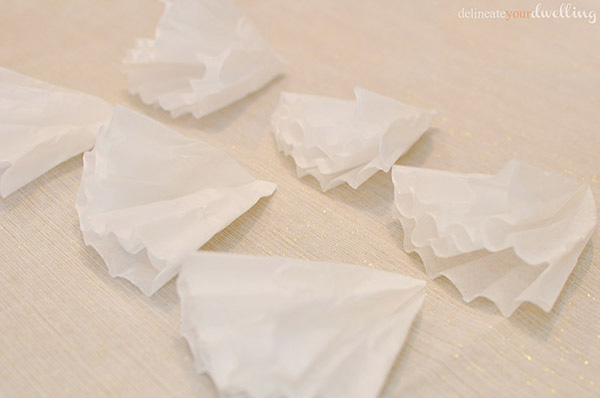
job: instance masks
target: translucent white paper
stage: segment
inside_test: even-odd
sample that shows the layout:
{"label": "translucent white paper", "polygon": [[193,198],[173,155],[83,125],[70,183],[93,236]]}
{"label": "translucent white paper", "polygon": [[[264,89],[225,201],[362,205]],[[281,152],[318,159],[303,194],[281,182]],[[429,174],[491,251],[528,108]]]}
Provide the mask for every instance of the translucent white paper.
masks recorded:
{"label": "translucent white paper", "polygon": [[401,221],[404,231],[404,247],[407,252],[416,251],[420,256],[430,277],[445,276],[454,283],[467,302],[477,297],[484,297],[494,302],[505,317],[509,316],[524,302],[531,302],[547,312],[551,310],[561,290],[590,237],[596,224],[596,206],[589,186],[558,175],[554,175],[512,159],[497,175],[462,174],[408,167],[395,166],[392,173],[395,190],[395,215]]}
{"label": "translucent white paper", "polygon": [[199,118],[232,103],[261,88],[280,73],[284,67],[282,62],[249,19],[229,0],[163,0],[166,9],[158,24],[155,40],[143,39],[138,40],[134,49],[130,50],[125,61],[130,93],[139,94],[145,104],[155,104],[168,111],[175,117],[190,113]]}
{"label": "translucent white paper", "polygon": [[391,167],[422,135],[426,131],[435,115],[434,111],[420,109],[358,87],[355,90],[356,101],[309,95],[282,92],[279,105],[271,118],[278,149],[286,155],[291,155],[296,163],[298,178],[309,174],[317,179],[324,192],[347,181],[352,188],[357,188],[379,170],[388,171]]}
{"label": "translucent white paper", "polygon": [[114,110],[110,123],[102,128],[93,151],[84,154],[84,167],[77,203],[81,227],[85,243],[94,247],[106,262],[110,274],[128,279],[149,296],[176,275],[185,257],[202,246],[212,237],[249,209],[262,197],[270,195],[275,191],[275,184],[255,179],[226,154],[200,141],[185,137],[146,117],[118,106]]}
{"label": "translucent white paper", "polygon": [[282,397],[313,398],[317,397],[374,398],[378,395],[395,360],[403,345],[414,318],[423,303],[425,282],[397,274],[354,265],[311,262],[286,258],[245,256],[204,252],[198,252],[187,261],[178,279],[178,288],[182,311],[182,333],[190,345],[198,372],[208,372],[223,397]]}
{"label": "translucent white paper", "polygon": [[55,86],[0,67],[0,196],[5,197],[64,161],[92,147],[99,128],[110,116],[111,105],[99,98],[75,91]]}

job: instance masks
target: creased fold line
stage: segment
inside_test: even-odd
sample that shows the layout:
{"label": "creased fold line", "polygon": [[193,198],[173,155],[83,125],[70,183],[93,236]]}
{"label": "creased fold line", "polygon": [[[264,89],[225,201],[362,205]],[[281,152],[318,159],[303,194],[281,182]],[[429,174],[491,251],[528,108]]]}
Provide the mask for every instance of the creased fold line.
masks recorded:
{"label": "creased fold line", "polygon": [[197,370],[209,374],[223,397],[321,397],[374,398],[378,395],[393,364],[405,341],[413,320],[422,305],[425,282],[404,276],[360,266],[308,261],[285,258],[236,255],[201,251],[188,258],[178,279],[178,288],[182,311],[182,333],[190,345]]}
{"label": "creased fold line", "polygon": [[111,121],[100,133],[94,150],[84,155],[84,170],[76,205],[85,242],[95,248],[105,261],[111,275],[126,278],[148,295],[152,294],[177,274],[184,259],[249,209],[262,197],[272,195],[276,184],[255,179],[226,154],[200,141],[184,137],[148,118],[121,107],[115,107]]}
{"label": "creased fold line", "polygon": [[392,173],[395,190],[394,216],[401,221],[404,232],[404,247],[407,252],[415,251],[420,255],[430,277],[446,276],[456,285],[465,300],[469,301],[477,297],[484,297],[493,301],[505,316],[509,316],[523,302],[531,302],[546,311],[550,310],[591,235],[596,222],[596,209],[591,191],[587,185],[545,172],[513,159],[497,175],[461,174],[406,167],[395,166]]}
{"label": "creased fold line", "polygon": [[279,104],[271,119],[275,138],[278,149],[295,160],[298,177],[310,175],[317,179],[323,192],[346,182],[353,188],[357,188],[379,170],[388,171],[391,167],[421,136],[428,128],[436,112],[417,108],[358,87],[355,90],[356,101],[349,101],[326,97],[282,92]]}

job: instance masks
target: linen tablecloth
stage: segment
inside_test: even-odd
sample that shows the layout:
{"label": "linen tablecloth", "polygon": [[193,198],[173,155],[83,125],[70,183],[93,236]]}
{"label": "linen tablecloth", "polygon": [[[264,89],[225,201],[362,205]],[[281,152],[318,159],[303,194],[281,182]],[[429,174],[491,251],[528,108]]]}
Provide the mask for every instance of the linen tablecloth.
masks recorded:
{"label": "linen tablecloth", "polygon": [[[3,0],[0,4],[0,65],[51,83],[93,94],[143,113],[188,136],[201,139],[227,152],[258,178],[278,183],[278,190],[216,236],[202,249],[350,263],[427,279],[420,258],[402,251],[402,228],[392,217],[393,193],[390,175],[380,172],[356,191],[344,185],[324,194],[312,178],[296,179],[294,162],[277,152],[268,121],[282,90],[350,98],[356,85],[439,113],[431,128],[397,164],[466,172],[495,173],[512,157],[589,184],[600,204],[600,24],[580,19],[491,19],[459,18],[460,10],[534,9],[536,1],[447,1],[236,0],[288,64],[286,74],[258,92],[198,121],[190,116],[172,119],[166,112],[143,105],[138,98],[129,94],[121,62],[136,37],[151,37],[164,5],[155,0],[91,1],[67,0]],[[74,204],[82,169],[82,158],[78,155],[0,202],[0,397],[59,396],[188,396],[217,397],[209,378],[195,374],[189,349],[179,333],[180,319],[179,304],[173,280],[150,299],[124,280],[110,278],[100,256],[83,244]],[[551,313],[526,304],[507,320],[485,299],[465,304],[455,288],[443,278],[428,282],[424,306],[382,392],[383,397],[460,397],[600,396],[600,235],[595,232]],[[598,2],[579,1],[576,8],[592,10]],[[558,9],[560,2],[543,1],[544,9]]]}

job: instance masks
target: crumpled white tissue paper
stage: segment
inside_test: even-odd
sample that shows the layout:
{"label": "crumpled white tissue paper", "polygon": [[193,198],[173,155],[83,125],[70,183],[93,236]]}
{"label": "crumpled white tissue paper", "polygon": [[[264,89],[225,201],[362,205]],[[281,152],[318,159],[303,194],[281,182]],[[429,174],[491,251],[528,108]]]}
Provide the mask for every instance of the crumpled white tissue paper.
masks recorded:
{"label": "crumpled white tissue paper", "polygon": [[130,50],[125,61],[130,93],[139,94],[144,103],[157,105],[170,112],[174,118],[189,112],[199,118],[232,103],[261,88],[283,71],[283,63],[249,19],[229,0],[163,0],[166,9],[158,24],[155,39],[141,39],[137,41],[134,49]]}
{"label": "crumpled white tissue paper", "polygon": [[484,297],[494,302],[504,316],[509,316],[524,302],[531,302],[549,313],[588,241],[596,224],[596,208],[589,185],[555,175],[512,159],[497,175],[463,174],[409,167],[394,166],[392,175],[395,191],[395,215],[401,221],[404,232],[404,247],[407,252],[418,252],[430,277],[446,276],[457,288],[467,302],[477,297]]}
{"label": "crumpled white tissue paper", "polygon": [[55,86],[0,67],[0,196],[5,197],[22,187],[64,161],[92,147],[99,128],[110,117],[111,105],[99,98],[79,92]]}
{"label": "crumpled white tissue paper", "polygon": [[125,277],[149,296],[176,275],[185,257],[205,244],[210,238],[252,207],[260,198],[271,195],[277,186],[273,183],[257,180],[225,153],[197,140],[185,137],[149,118],[122,107],[116,106],[109,124],[102,128],[93,151],[84,153],[84,168],[76,204],[85,243],[92,246],[104,258],[111,276]]}
{"label": "crumpled white tissue paper", "polygon": [[424,299],[425,282],[397,274],[356,265],[312,262],[286,258],[248,256],[199,251],[188,258],[177,280],[182,312],[182,333],[190,345],[198,372],[209,374],[223,397],[374,398],[378,395],[401,349]]}
{"label": "crumpled white tissue paper", "polygon": [[317,179],[323,192],[347,182],[351,187],[356,189],[379,170],[388,171],[392,166],[422,135],[428,128],[435,115],[434,111],[420,109],[364,89],[356,87],[355,92],[356,101],[338,99],[328,97],[282,92],[280,102],[272,117],[272,123],[277,146],[286,156],[291,155],[295,161],[298,177],[311,175]]}

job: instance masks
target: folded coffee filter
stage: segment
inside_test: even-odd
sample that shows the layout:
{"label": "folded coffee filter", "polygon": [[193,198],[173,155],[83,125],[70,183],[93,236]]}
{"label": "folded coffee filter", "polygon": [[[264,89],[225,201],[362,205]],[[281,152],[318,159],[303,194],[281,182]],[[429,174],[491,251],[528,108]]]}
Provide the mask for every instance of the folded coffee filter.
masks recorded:
{"label": "folded coffee filter", "polygon": [[409,167],[395,166],[392,173],[395,190],[395,216],[401,221],[404,231],[404,247],[407,252],[418,252],[430,277],[444,276],[454,283],[467,302],[477,297],[484,297],[494,302],[504,316],[509,316],[524,302],[531,302],[546,311],[550,311],[568,277],[591,236],[596,223],[596,208],[589,185],[546,172],[513,159],[497,175],[463,174]]}
{"label": "folded coffee filter", "polygon": [[234,102],[259,89],[283,71],[283,63],[249,19],[229,0],[164,0],[165,10],[157,26],[155,39],[141,39],[136,42],[135,48],[129,51],[125,61],[130,93],[139,94],[144,103],[157,105],[171,113],[174,118],[189,112],[199,118]]}
{"label": "folded coffee filter", "polygon": [[279,104],[272,117],[272,124],[278,149],[295,160],[298,177],[311,175],[317,179],[323,191],[345,183],[356,189],[379,170],[388,171],[392,166],[422,135],[428,128],[436,112],[417,108],[367,90],[357,87],[355,91],[356,101],[292,93],[282,93]]}
{"label": "folded coffee filter", "polygon": [[85,243],[95,248],[105,261],[111,275],[126,278],[148,295],[152,294],[177,274],[184,258],[202,246],[212,237],[249,209],[262,197],[271,195],[277,187],[273,183],[257,180],[226,154],[198,140],[187,138],[146,117],[121,107],[116,106],[111,120],[99,134],[94,150],[84,154],[84,167],[81,184],[77,199],[77,207]]}
{"label": "folded coffee filter", "polygon": [[373,398],[377,397],[403,345],[415,317],[424,299],[425,282],[397,274],[360,266],[298,260],[286,258],[245,256],[200,251],[189,258],[177,280],[182,312],[182,333],[190,345],[198,372],[207,372],[213,380],[222,397],[285,397],[308,398],[322,397]]}
{"label": "folded coffee filter", "polygon": [[110,117],[111,105],[99,98],[69,89],[58,87],[0,67],[0,196],[5,197],[61,163],[91,148],[94,144],[97,133],[101,125]]}

